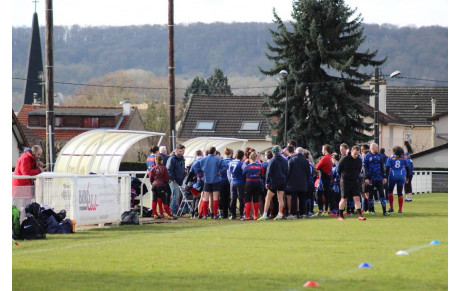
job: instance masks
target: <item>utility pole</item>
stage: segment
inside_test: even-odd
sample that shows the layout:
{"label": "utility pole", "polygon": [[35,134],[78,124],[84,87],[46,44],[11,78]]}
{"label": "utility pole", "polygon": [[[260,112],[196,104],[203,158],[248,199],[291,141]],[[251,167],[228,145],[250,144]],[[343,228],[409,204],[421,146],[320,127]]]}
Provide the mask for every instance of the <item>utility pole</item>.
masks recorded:
{"label": "utility pole", "polygon": [[174,51],[174,0],[169,0],[168,11],[168,36],[169,58],[169,62],[168,75],[169,79],[170,111],[170,130],[171,146],[171,150],[175,150],[175,74]]}
{"label": "utility pole", "polygon": [[53,171],[53,159],[54,155],[53,151],[54,137],[54,68],[53,45],[53,9],[52,0],[46,0],[46,20],[45,33],[46,77],[46,148],[46,165],[49,166],[49,171]]}
{"label": "utility pole", "polygon": [[379,68],[375,67],[375,90],[374,109],[374,141],[377,145],[381,146],[379,144]]}

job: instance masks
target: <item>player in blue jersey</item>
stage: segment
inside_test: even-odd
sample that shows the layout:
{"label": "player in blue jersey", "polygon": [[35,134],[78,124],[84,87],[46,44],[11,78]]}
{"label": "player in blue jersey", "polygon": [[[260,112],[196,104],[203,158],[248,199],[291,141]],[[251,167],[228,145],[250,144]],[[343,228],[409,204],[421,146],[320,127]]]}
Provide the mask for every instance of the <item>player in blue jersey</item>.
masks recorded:
{"label": "player in blue jersey", "polygon": [[[228,213],[230,201],[230,184],[229,179],[227,175],[227,171],[226,171],[221,174],[220,179],[221,177],[221,188],[219,204],[219,214],[220,212],[219,218],[223,218],[224,219],[228,218]],[[228,164],[233,160],[232,155],[233,157],[233,150],[229,148],[225,148],[224,154],[226,158],[222,159]]]}
{"label": "player in blue jersey", "polygon": [[243,170],[243,175],[245,178],[245,220],[249,220],[252,206],[253,206],[253,212],[254,220],[258,220],[259,204],[259,195],[262,190],[262,177],[264,174],[264,169],[262,164],[256,162],[257,156],[257,152],[251,152],[248,158],[250,162]]}
{"label": "player in blue jersey", "polygon": [[244,153],[242,150],[238,150],[235,159],[230,162],[227,174],[230,179],[230,186],[231,184],[230,191],[231,195],[230,204],[230,214],[231,214],[229,218],[233,220],[236,219],[236,209],[237,199],[239,202],[239,208],[240,218],[243,218],[244,196],[244,187],[245,183],[243,175],[243,170],[245,166],[243,162],[244,157]]}
{"label": "player in blue jersey", "polygon": [[370,152],[365,156],[364,161],[364,174],[365,184],[372,186],[369,193],[369,212],[375,216],[374,199],[379,199],[382,207],[383,215],[385,216],[389,216],[389,214],[386,210],[386,198],[383,190],[383,186],[386,182],[386,176],[385,167],[383,163],[383,159],[379,151],[379,147],[376,143],[372,143],[370,147]]}
{"label": "player in blue jersey", "polygon": [[407,164],[406,167],[407,171],[406,176],[407,181],[405,185],[404,184],[404,188],[406,196],[406,202],[412,202],[412,184],[413,172],[414,166],[412,161],[410,157],[410,153],[408,152],[406,152],[405,156]]}
{"label": "player in blue jersey", "polygon": [[404,152],[403,148],[399,146],[395,146],[393,149],[393,156],[389,157],[386,164],[388,173],[389,181],[389,192],[388,196],[390,204],[389,212],[393,212],[393,192],[395,184],[397,187],[398,202],[399,208],[398,213],[402,213],[403,201],[403,197],[402,190],[403,192],[403,187],[406,181],[406,168],[407,162],[404,156]]}

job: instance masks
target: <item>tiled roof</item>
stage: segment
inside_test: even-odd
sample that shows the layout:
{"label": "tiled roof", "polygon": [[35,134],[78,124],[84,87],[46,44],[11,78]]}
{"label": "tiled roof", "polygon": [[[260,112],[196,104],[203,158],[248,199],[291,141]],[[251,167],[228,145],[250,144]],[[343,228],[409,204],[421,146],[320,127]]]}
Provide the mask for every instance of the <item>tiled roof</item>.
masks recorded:
{"label": "tiled roof", "polygon": [[442,112],[444,113],[437,114],[429,118],[427,118],[427,121],[432,121],[439,120],[441,117],[448,116],[448,112]]}
{"label": "tiled roof", "polygon": [[436,98],[436,113],[448,112],[448,87],[409,87],[389,86],[386,88],[387,112],[391,112],[403,119],[414,125],[427,125],[427,119],[432,116],[431,98]]}
{"label": "tiled roof", "polygon": [[[122,113],[122,107],[96,106],[54,106],[55,114],[64,115],[84,115],[88,116],[88,112],[94,116],[115,116]],[[17,117],[23,131],[26,137],[29,141],[43,139],[47,138],[45,128],[35,128],[37,127],[29,128],[28,125],[28,119],[29,113],[33,114],[39,112],[45,112],[46,108],[46,105],[40,105],[24,104]],[[67,129],[69,128],[61,128],[55,127],[54,136],[55,140],[69,140],[76,136],[94,128],[83,128],[79,129],[75,128]],[[124,117],[119,129],[127,129],[132,113],[137,109],[131,106],[131,115],[125,116]],[[104,111],[106,114],[109,112],[119,112],[116,115],[104,115]],[[76,114],[76,112],[81,112],[80,114]],[[101,112],[101,114],[97,114],[97,112]],[[69,114],[65,113],[69,111]]]}
{"label": "tiled roof", "polygon": [[[117,108],[118,107],[108,107],[110,108],[104,107],[82,107],[54,106],[54,115],[79,116],[116,116],[122,114],[123,110],[121,107]],[[46,107],[40,107],[36,109],[29,112],[29,115],[46,115]]]}
{"label": "tiled roof", "polygon": [[[392,124],[410,125],[407,121],[401,118],[393,113],[389,112],[385,113],[381,112],[379,121],[385,125]],[[371,113],[372,119],[373,117],[374,108],[372,107],[368,104],[363,104],[363,110],[367,113]]]}
{"label": "tiled roof", "polygon": [[[269,107],[265,105],[263,96],[209,96],[196,95],[192,96],[180,130],[178,134],[178,138],[190,138],[207,136],[239,138],[252,139],[264,139],[268,134],[268,126],[265,118],[259,112],[269,112]],[[201,132],[194,131],[198,120],[212,120],[216,122],[214,131],[199,131]],[[261,121],[260,131],[246,132],[240,132],[243,121]]]}
{"label": "tiled roof", "polygon": [[17,140],[18,138],[18,143],[20,143],[20,146],[25,146],[29,147],[30,146],[22,128],[21,124],[20,124],[18,119],[13,109],[12,111],[12,119],[13,133],[15,133],[15,136],[18,132]]}

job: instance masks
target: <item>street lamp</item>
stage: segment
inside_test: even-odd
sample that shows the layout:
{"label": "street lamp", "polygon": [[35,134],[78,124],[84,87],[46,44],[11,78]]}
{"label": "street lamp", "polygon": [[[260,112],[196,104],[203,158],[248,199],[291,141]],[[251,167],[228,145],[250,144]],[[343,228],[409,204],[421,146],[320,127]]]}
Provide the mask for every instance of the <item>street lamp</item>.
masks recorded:
{"label": "street lamp", "polygon": [[[380,79],[379,74],[379,68],[375,67],[375,89],[374,110],[374,143],[375,143],[380,146],[379,143],[379,83]],[[399,71],[394,71],[394,72],[390,74],[390,78],[394,78],[401,74],[401,72]]]}
{"label": "street lamp", "polygon": [[286,147],[287,143],[287,130],[288,112],[288,97],[287,80],[288,72],[285,70],[281,70],[279,73],[279,74],[285,81],[286,92],[285,111],[285,119],[284,138],[284,144]]}

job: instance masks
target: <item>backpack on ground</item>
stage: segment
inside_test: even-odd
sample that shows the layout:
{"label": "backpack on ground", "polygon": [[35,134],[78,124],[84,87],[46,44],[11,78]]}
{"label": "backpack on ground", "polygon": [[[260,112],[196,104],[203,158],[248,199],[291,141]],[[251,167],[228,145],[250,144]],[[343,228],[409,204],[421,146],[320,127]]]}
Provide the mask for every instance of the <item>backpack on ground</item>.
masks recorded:
{"label": "backpack on ground", "polygon": [[139,225],[139,215],[133,210],[129,210],[131,211],[125,211],[121,216],[121,220],[120,225]]}
{"label": "backpack on ground", "polygon": [[26,206],[25,210],[26,214],[30,214],[34,216],[34,217],[38,219],[41,211],[41,207],[39,203],[34,202]]}
{"label": "backpack on ground", "polygon": [[20,222],[20,212],[15,205],[12,205],[12,223],[13,239],[15,239],[19,238],[21,225]]}
{"label": "backpack on ground", "polygon": [[22,222],[20,230],[20,239],[28,240],[39,239],[46,239],[46,230],[39,220],[33,216],[29,216]]}

